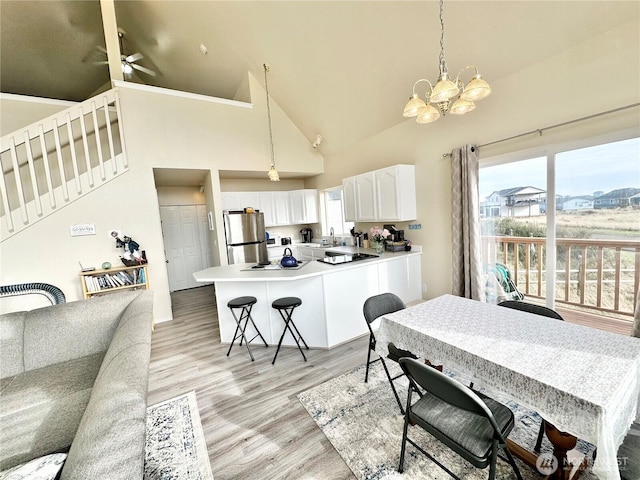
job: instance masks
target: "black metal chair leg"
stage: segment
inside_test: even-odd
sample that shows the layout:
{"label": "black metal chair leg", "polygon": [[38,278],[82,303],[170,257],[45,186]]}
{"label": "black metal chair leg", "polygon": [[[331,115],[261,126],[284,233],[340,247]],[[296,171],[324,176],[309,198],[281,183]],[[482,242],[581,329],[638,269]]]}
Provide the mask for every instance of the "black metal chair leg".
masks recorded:
{"label": "black metal chair leg", "polygon": [[368,380],[369,369],[371,361],[371,352],[375,347],[375,341],[373,337],[373,335],[370,335],[369,341],[369,345],[367,359],[366,367],[365,380],[365,384],[366,382],[367,384]]}
{"label": "black metal chair leg", "polygon": [[[307,361],[306,357],[300,345],[299,341],[300,339],[308,350],[309,348],[304,340],[300,335],[290,317],[290,312],[284,312],[287,313],[287,318],[285,321],[285,330],[288,329],[304,359],[305,363]],[[298,339],[291,328],[292,325],[300,337]]]}
{"label": "black metal chair leg", "polygon": [[272,302],[272,307],[278,311],[285,324],[272,363],[275,364],[278,354],[287,331],[291,334],[305,362],[307,361],[307,359],[300,344],[301,341],[308,351],[309,347],[297,328],[292,318],[292,315],[295,309],[302,304],[302,300],[296,297],[283,297]]}
{"label": "black metal chair leg", "polygon": [[[236,322],[236,327],[233,338],[230,344],[227,353],[228,357],[236,340],[240,339],[239,346],[244,343],[252,361],[256,361],[255,360],[249,345],[253,340],[259,336],[262,340],[266,347],[269,347],[256,325],[251,315],[253,305],[257,302],[256,297],[247,296],[235,298],[229,301],[227,305],[230,309],[233,317]],[[246,332],[249,323],[250,321],[257,334],[252,339],[247,339]],[[235,309],[241,309],[238,317]]]}
{"label": "black metal chair leg", "polygon": [[402,405],[401,401],[393,383],[393,379],[390,374],[386,365],[386,363],[382,357],[379,360],[381,361],[390,385],[397,402],[401,412],[401,414],[405,415],[405,411]]}
{"label": "black metal chair leg", "polygon": [[546,420],[542,419],[540,428],[538,434],[536,443],[534,447],[534,452],[539,453],[541,449],[541,445],[543,440],[545,428],[545,421]]}

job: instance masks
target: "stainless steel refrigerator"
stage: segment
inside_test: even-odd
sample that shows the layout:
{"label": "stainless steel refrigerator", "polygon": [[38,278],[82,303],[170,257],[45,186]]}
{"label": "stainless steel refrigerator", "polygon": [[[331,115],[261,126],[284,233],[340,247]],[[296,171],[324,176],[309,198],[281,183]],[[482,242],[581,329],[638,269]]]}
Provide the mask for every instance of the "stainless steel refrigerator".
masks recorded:
{"label": "stainless steel refrigerator", "polygon": [[268,258],[265,235],[264,218],[262,212],[246,213],[242,211],[225,211],[223,214],[228,260],[229,264],[244,263],[251,263],[268,262]]}

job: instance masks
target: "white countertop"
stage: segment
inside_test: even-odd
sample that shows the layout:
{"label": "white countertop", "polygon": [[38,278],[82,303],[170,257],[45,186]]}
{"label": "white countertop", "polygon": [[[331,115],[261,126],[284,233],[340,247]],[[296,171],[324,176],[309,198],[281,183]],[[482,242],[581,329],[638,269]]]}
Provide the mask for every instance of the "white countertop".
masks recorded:
{"label": "white countertop", "polygon": [[[408,252],[404,251],[396,252],[386,252],[376,258],[337,265],[330,265],[314,260],[303,262],[301,268],[293,270],[282,269],[274,270],[259,269],[248,271],[244,270],[254,264],[246,263],[215,267],[210,268],[193,273],[194,279],[198,282],[225,282],[280,281],[288,281],[294,279],[299,279],[362,267],[366,265],[395,260],[402,257],[421,255],[420,248],[415,248]],[[350,254],[359,251],[356,247],[339,246],[326,248],[327,251],[337,252]],[[358,249],[363,253],[375,254],[375,249]],[[311,244],[297,244],[309,246]],[[287,246],[279,246],[285,248]]]}

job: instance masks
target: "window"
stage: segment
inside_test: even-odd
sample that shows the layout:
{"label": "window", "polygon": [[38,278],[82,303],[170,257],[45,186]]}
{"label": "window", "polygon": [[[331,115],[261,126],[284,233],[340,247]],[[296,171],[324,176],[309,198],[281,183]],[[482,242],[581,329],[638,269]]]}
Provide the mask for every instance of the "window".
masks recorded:
{"label": "window", "polygon": [[321,206],[322,228],[323,235],[329,235],[332,227],[335,235],[349,235],[351,230],[354,226],[353,222],[344,221],[343,196],[342,186],[321,191]]}
{"label": "window", "polygon": [[480,172],[480,194],[483,260],[487,266],[497,262],[507,265],[519,291],[530,301],[537,299],[553,308],[555,303],[592,309],[602,312],[632,315],[639,275],[640,237],[640,137],[606,143],[585,141],[577,147],[547,146],[542,157],[539,149],[533,154],[519,153],[483,160]]}

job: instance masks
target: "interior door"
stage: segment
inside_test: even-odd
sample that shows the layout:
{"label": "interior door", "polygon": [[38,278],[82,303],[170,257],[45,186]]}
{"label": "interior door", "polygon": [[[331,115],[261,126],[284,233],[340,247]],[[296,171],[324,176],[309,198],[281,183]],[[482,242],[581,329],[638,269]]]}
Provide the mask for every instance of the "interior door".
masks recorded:
{"label": "interior door", "polygon": [[198,225],[201,221],[195,205],[187,206],[164,206],[160,207],[162,227],[170,291],[180,290],[197,287],[202,285],[193,279],[192,273],[204,269],[207,264],[203,257],[199,231],[205,227]]}

